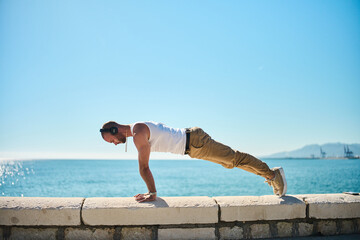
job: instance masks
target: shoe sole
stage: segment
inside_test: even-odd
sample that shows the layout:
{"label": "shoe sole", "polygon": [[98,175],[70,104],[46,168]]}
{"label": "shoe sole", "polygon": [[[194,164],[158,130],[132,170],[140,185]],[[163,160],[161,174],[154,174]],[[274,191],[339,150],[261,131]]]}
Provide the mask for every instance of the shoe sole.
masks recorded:
{"label": "shoe sole", "polygon": [[284,186],[283,192],[281,196],[281,197],[285,195],[287,191],[287,184],[284,171],[282,167],[280,167],[279,170],[283,180]]}

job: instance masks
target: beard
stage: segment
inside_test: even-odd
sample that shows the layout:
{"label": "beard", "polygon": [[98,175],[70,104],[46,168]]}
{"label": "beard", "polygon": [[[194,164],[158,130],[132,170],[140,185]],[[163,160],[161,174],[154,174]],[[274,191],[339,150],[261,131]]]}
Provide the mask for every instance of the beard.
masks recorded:
{"label": "beard", "polygon": [[126,137],[125,136],[121,136],[117,139],[122,143],[125,143],[126,141]]}

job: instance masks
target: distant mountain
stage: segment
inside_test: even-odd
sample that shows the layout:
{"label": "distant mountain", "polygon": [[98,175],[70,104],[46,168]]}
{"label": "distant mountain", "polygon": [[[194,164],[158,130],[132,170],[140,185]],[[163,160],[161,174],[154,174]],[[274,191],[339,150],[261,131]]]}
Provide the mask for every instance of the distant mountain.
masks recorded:
{"label": "distant mountain", "polygon": [[299,149],[291,151],[275,153],[264,157],[275,158],[308,158],[313,156],[317,158],[321,156],[320,149],[322,147],[322,151],[326,153],[326,157],[343,157],[344,155],[344,146],[348,146],[349,150],[353,152],[354,156],[359,156],[360,154],[360,144],[355,144],[333,143],[326,143],[328,144],[319,145],[317,144],[307,145]]}

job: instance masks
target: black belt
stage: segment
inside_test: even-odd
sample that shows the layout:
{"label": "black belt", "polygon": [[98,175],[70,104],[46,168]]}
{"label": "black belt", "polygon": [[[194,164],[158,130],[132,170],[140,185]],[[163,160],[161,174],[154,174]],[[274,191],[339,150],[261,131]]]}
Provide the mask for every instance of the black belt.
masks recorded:
{"label": "black belt", "polygon": [[185,150],[185,154],[189,154],[190,150],[189,146],[190,144],[190,129],[188,128],[185,129],[186,135],[186,143]]}

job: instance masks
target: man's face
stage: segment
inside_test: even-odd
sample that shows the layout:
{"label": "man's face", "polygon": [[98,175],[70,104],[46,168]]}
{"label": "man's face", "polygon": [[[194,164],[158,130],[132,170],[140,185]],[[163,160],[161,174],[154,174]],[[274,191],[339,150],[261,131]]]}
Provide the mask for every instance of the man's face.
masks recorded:
{"label": "man's face", "polygon": [[103,137],[105,141],[110,142],[108,143],[112,143],[116,145],[121,143],[125,143],[126,141],[126,137],[121,135],[121,134],[117,133],[119,134],[113,135],[109,133],[105,133]]}

